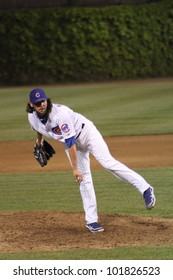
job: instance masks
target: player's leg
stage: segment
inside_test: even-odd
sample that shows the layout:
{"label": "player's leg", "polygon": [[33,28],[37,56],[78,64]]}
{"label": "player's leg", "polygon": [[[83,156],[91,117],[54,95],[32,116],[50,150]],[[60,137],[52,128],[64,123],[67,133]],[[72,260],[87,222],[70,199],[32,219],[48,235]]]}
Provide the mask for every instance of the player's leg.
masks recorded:
{"label": "player's leg", "polygon": [[[83,177],[83,181],[80,184],[80,191],[83,204],[83,206],[85,213],[85,219],[87,224],[93,223],[98,221],[97,206],[95,192],[93,184],[93,182],[90,167],[90,161],[89,154],[90,153],[77,150],[78,162],[78,167],[81,172]],[[68,149],[65,149],[65,150],[70,162],[69,152],[68,154]]]}
{"label": "player's leg", "polygon": [[[104,140],[102,136],[96,128],[93,128],[90,132],[89,149],[90,151],[97,160],[102,166],[110,171],[113,175],[122,180],[130,184],[136,188],[144,197],[146,205],[147,208],[149,209],[153,207],[155,203],[155,199],[153,191],[153,188],[146,181],[143,177],[136,172],[132,170],[122,163],[118,161],[111,155],[107,145]],[[148,196],[151,201],[150,200],[148,204]],[[146,194],[147,198],[145,198]]]}
{"label": "player's leg", "polygon": [[78,167],[81,172],[83,177],[83,181],[80,184],[80,191],[83,203],[83,205],[85,212],[85,219],[88,224],[99,221],[98,220],[97,208],[96,197],[93,182],[90,167],[90,162],[89,153],[87,152],[84,153],[80,151],[77,151],[78,159]]}

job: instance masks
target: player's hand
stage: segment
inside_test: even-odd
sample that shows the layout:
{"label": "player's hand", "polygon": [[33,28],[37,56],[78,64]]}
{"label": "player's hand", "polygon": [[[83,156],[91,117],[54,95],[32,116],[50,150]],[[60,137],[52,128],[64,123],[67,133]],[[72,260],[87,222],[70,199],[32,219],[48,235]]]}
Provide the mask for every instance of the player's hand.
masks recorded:
{"label": "player's hand", "polygon": [[83,179],[83,177],[81,173],[78,169],[74,169],[73,172],[73,174],[75,178],[76,182],[81,183]]}

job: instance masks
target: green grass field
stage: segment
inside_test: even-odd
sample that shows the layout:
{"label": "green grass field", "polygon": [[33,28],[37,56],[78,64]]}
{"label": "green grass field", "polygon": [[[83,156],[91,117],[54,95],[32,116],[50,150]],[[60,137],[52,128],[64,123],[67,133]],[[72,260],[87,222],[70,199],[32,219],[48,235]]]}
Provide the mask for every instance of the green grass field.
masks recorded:
{"label": "green grass field", "polygon": [[[50,87],[44,87],[49,97],[56,103],[62,103],[83,114],[94,122],[103,135],[103,136],[126,135],[158,134],[169,133],[173,133],[173,82],[158,82],[154,81],[147,83],[146,81],[137,83],[112,84],[78,85]],[[10,141],[17,140],[34,139],[34,134],[31,133],[27,120],[27,115],[25,111],[29,92],[33,88],[29,87],[23,88],[0,88],[0,95],[1,101],[0,122],[1,132],[0,141]]]}
{"label": "green grass field", "polygon": [[[97,84],[45,87],[46,91],[53,102],[62,103],[85,115],[95,123],[104,136],[162,134],[173,134],[173,82],[157,81],[153,80],[153,82],[143,82],[108,84]],[[0,174],[0,211],[43,210],[74,211],[83,211],[80,195],[78,189],[73,181],[71,172],[66,172],[46,173],[41,173],[43,185],[40,185],[40,173],[24,174],[20,173],[14,174]],[[146,211],[143,204],[141,204],[141,197],[135,190],[118,180],[116,187],[114,178],[104,170],[93,172],[97,197],[99,213],[116,213],[124,215],[132,214],[135,215],[173,218],[173,181],[172,177],[173,167],[167,168],[150,168],[136,169],[156,188],[157,202],[156,206],[152,212]],[[63,251],[49,252],[38,252],[14,253],[10,254],[0,253],[0,259],[65,259],[165,259],[173,259],[173,246],[154,246],[131,247],[106,249],[82,249],[71,249]],[[31,87],[26,87],[22,88],[0,88],[1,107],[0,116],[0,124],[1,130],[0,141],[18,141],[35,139],[35,134],[30,130],[25,109]],[[70,197],[69,194],[69,185],[70,187]]]}

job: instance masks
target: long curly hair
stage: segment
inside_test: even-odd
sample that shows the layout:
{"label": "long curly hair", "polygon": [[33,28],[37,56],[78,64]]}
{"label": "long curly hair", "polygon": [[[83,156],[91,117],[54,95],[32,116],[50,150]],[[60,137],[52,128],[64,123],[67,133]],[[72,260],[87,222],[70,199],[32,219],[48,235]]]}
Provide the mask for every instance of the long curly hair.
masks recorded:
{"label": "long curly hair", "polygon": [[[46,114],[49,114],[51,112],[52,108],[52,104],[51,99],[48,98],[47,101],[47,109]],[[32,107],[31,107],[30,103],[27,103],[26,110],[27,113],[32,113],[36,110]]]}

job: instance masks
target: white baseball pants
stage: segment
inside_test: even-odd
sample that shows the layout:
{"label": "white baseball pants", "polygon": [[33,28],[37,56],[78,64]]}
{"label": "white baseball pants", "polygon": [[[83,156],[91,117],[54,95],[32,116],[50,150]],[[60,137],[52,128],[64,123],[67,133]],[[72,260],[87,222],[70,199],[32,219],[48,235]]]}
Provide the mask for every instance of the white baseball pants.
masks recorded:
{"label": "white baseball pants", "polygon": [[[91,173],[90,164],[90,159],[89,154],[91,153],[95,158],[103,167],[109,171],[116,177],[128,183],[134,187],[142,194],[143,194],[146,189],[150,187],[150,186],[141,175],[130,169],[125,165],[115,159],[110,153],[107,145],[102,136],[95,126],[91,123],[84,126],[79,138],[76,140],[76,144],[78,159],[78,167],[81,172],[83,176],[83,180],[80,184],[80,191],[83,203],[85,214],[85,219],[87,224],[99,221],[98,220],[97,205],[95,192]],[[67,147],[66,146],[65,150],[70,161]]]}

